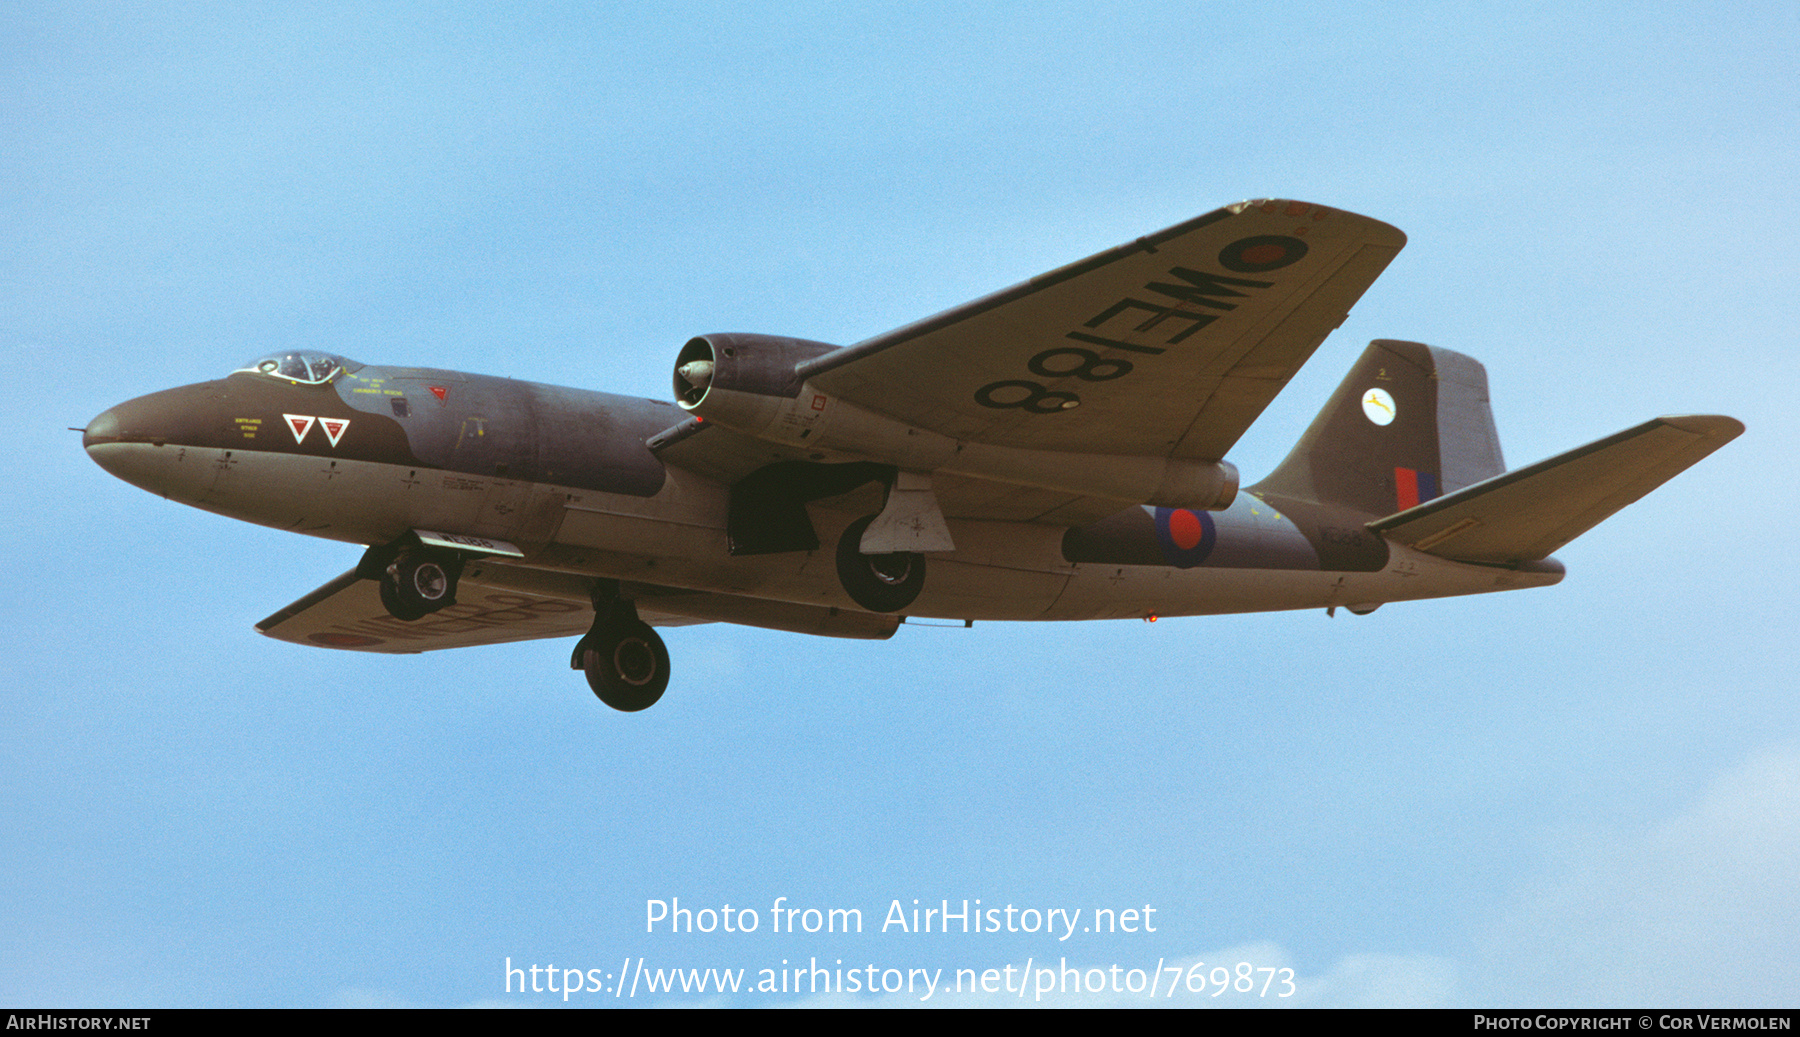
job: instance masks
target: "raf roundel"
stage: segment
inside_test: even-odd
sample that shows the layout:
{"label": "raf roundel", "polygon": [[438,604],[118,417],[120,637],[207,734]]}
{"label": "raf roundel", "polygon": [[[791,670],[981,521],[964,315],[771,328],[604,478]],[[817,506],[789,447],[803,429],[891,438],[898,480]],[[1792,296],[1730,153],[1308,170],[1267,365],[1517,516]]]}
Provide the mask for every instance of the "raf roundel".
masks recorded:
{"label": "raf roundel", "polygon": [[1176,568],[1191,568],[1201,565],[1210,554],[1216,540],[1216,524],[1210,512],[1176,508],[1155,508],[1155,527],[1158,544],[1166,561]]}
{"label": "raf roundel", "polygon": [[1386,426],[1396,418],[1396,406],[1393,397],[1385,390],[1378,388],[1371,388],[1362,396],[1362,409],[1368,419],[1377,426]]}
{"label": "raf roundel", "polygon": [[1219,263],[1227,269],[1240,273],[1265,273],[1292,265],[1306,256],[1308,245],[1298,238],[1285,235],[1260,235],[1239,240],[1223,248],[1218,256]]}

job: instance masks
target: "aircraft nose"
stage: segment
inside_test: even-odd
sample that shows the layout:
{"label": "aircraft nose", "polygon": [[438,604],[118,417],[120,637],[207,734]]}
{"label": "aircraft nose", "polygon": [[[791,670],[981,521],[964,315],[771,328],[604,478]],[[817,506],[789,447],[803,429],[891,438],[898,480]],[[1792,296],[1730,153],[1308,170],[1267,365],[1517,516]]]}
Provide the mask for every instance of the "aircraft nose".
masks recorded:
{"label": "aircraft nose", "polygon": [[121,404],[102,413],[89,422],[83,432],[82,442],[85,452],[98,465],[109,473],[135,485],[145,486],[146,479],[134,454],[143,448],[133,445],[127,431],[131,423],[126,412],[131,404]]}
{"label": "aircraft nose", "polygon": [[130,400],[113,407],[93,419],[85,430],[83,444],[91,452],[94,447],[118,443],[145,443],[153,445],[172,443],[195,446],[210,445],[212,440],[219,438],[220,403],[227,398],[218,383],[203,383],[157,392]]}
{"label": "aircraft nose", "polygon": [[161,445],[173,439],[180,441],[179,433],[184,413],[191,413],[191,401],[183,390],[173,390],[130,400],[108,409],[88,423],[83,435],[83,447],[97,460],[111,452],[104,448],[122,444],[140,444]]}
{"label": "aircraft nose", "polygon": [[222,392],[214,382],[168,390],[133,399],[106,410],[89,422],[83,433],[83,448],[98,465],[126,481],[142,485],[145,477],[140,470],[147,462],[144,447],[159,448],[167,445],[201,447],[219,445],[221,438],[219,414]]}
{"label": "aircraft nose", "polygon": [[91,454],[94,447],[99,444],[119,442],[121,422],[117,413],[117,407],[104,412],[89,422],[83,432],[82,446]]}
{"label": "aircraft nose", "polygon": [[90,459],[111,474],[135,485],[146,486],[148,476],[143,470],[146,460],[142,455],[145,445],[161,446],[165,441],[165,423],[157,412],[163,408],[151,407],[148,414],[143,404],[148,397],[130,401],[111,408],[92,419],[83,431],[82,444]]}

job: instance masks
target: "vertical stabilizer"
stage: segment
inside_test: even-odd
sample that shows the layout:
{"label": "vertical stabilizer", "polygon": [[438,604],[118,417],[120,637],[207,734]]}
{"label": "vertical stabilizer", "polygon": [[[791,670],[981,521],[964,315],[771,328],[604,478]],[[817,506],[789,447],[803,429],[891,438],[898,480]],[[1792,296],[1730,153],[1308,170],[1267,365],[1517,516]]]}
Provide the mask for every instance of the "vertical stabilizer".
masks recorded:
{"label": "vertical stabilizer", "polygon": [[1251,492],[1344,507],[1375,517],[1390,515],[1504,472],[1505,468],[1491,412],[1485,370],[1479,362],[1461,354],[1413,342],[1378,340],[1372,342],[1284,462]]}

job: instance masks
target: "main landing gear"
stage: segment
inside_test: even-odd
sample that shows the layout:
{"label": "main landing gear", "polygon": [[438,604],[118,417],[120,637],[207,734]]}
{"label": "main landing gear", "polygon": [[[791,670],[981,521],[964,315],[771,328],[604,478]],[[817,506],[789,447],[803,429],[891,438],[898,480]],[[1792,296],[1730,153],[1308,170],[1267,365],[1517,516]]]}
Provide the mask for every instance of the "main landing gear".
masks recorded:
{"label": "main landing gear", "polygon": [[571,658],[571,669],[583,670],[592,691],[604,704],[621,711],[636,712],[655,704],[667,688],[670,672],[669,654],[660,636],[638,617],[635,606],[628,600],[596,595],[594,624],[576,645]]}
{"label": "main landing gear", "polygon": [[864,533],[877,516],[871,515],[852,522],[840,536],[836,550],[836,565],[842,586],[854,602],[874,613],[896,613],[911,605],[922,589],[925,577],[925,557],[920,553],[904,552],[870,555],[861,553],[860,542]]}

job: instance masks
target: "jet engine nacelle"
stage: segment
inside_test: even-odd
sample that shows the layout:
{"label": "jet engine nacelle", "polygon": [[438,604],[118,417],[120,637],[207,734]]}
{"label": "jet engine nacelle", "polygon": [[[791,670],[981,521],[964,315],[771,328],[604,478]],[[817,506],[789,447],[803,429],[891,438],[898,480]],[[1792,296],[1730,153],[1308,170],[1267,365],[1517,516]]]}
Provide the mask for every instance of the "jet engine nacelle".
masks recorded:
{"label": "jet engine nacelle", "polygon": [[1049,451],[961,440],[915,426],[834,397],[800,380],[796,368],[805,361],[838,348],[828,344],[786,337],[731,333],[700,336],[690,340],[677,356],[673,384],[678,405],[695,416],[756,438],[804,450],[816,460],[869,460],[920,473],[942,472],[1055,491],[1167,507],[1219,510],[1229,507],[1239,487],[1238,473],[1230,462],[1146,456],[1122,456]]}
{"label": "jet engine nacelle", "polygon": [[747,426],[763,423],[798,396],[800,383],[795,370],[801,362],[841,348],[825,343],[779,336],[737,333],[719,333],[694,337],[686,343],[676,358],[673,380],[674,395],[680,407],[701,417],[747,432]]}

